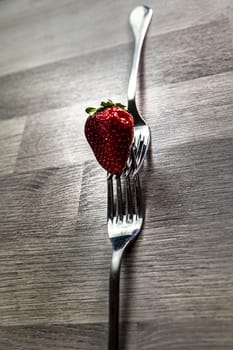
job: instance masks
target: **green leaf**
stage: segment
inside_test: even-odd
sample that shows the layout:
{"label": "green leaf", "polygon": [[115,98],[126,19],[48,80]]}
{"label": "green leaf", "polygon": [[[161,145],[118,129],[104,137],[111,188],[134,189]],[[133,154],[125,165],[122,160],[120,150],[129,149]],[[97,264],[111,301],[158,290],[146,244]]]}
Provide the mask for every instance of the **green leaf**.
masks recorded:
{"label": "green leaf", "polygon": [[105,108],[114,106],[114,104],[112,100],[108,100],[107,102],[102,101],[100,105]]}
{"label": "green leaf", "polygon": [[125,109],[126,107],[126,106],[120,103],[116,103],[115,105],[121,108]]}
{"label": "green leaf", "polygon": [[90,107],[86,108],[86,112],[91,115],[97,112],[103,111],[105,108],[114,107],[112,106],[117,106],[117,107],[125,109],[126,107],[126,106],[120,103],[115,103],[111,100],[109,99],[105,102],[106,101],[102,101],[100,104],[100,107],[98,108]]}
{"label": "green leaf", "polygon": [[85,109],[86,113],[87,113],[91,115],[95,113],[97,110],[96,108],[92,107],[88,107],[87,109],[86,107],[86,111]]}
{"label": "green leaf", "polygon": [[103,107],[107,107],[106,106],[107,103],[103,101],[99,104]]}

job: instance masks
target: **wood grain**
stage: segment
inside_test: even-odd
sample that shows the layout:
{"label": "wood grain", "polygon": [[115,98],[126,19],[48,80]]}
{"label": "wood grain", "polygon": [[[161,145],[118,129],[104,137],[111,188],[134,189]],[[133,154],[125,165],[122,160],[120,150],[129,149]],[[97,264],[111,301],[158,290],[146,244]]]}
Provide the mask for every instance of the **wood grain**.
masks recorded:
{"label": "wood grain", "polygon": [[[128,12],[137,4],[134,0],[116,2],[103,0],[97,1],[17,1],[0,1],[0,40],[2,50],[0,60],[0,329],[0,350],[106,349],[108,312],[108,278],[111,255],[111,245],[107,236],[106,217],[106,173],[97,163],[84,137],[83,129],[86,118],[85,108],[107,98],[125,102],[132,51],[132,38],[127,21]],[[232,0],[153,1],[147,3],[154,8],[154,18],[145,47],[139,80],[137,98],[139,109],[151,127],[151,148],[141,173],[141,179],[146,208],[146,221],[141,235],[126,255],[122,265],[120,306],[121,332],[121,350],[217,349],[228,350],[233,349],[233,239],[232,235],[233,219],[233,51]]]}
{"label": "wood grain", "polygon": [[0,120],[0,151],[1,149],[0,156],[0,175],[5,175],[14,172],[18,152],[22,137],[26,120],[26,117],[19,117],[16,122],[14,119],[10,120]]}
{"label": "wood grain", "polygon": [[[66,349],[73,350],[79,349],[96,350],[104,348],[106,341],[106,325],[100,324],[92,324],[88,325],[75,325],[63,326],[57,325],[50,327],[29,327],[31,326],[23,327],[0,327],[0,346],[6,350],[36,350],[49,349],[47,350],[55,349],[62,350]],[[96,337],[92,337],[94,333]]]}
{"label": "wood grain", "polygon": [[[80,306],[73,288],[75,283],[73,277],[81,288],[82,282],[79,277],[72,269],[72,263],[79,270],[80,266],[76,258],[79,248],[74,242],[78,234],[75,230],[79,199],[82,168],[77,166],[71,168],[50,168],[31,173],[1,177],[0,195],[1,241],[0,256],[1,262],[0,277],[0,321],[1,325],[12,324],[26,324],[34,322],[50,322],[58,312],[62,318],[62,304],[67,305],[67,287],[73,289],[72,295],[76,298],[75,304]],[[52,308],[60,299],[61,307]]]}
{"label": "wood grain", "polygon": [[[6,350],[39,350],[46,349],[50,350],[55,349],[62,350],[66,349],[73,350],[92,350],[103,349],[106,347],[107,337],[107,325],[99,323],[97,324],[90,324],[69,325],[40,326],[0,327],[0,346]],[[120,334],[121,350],[136,350],[136,325],[132,323],[122,323],[120,326]]]}
{"label": "wood grain", "polygon": [[[156,166],[151,165],[144,169],[144,175],[147,180],[144,186],[147,202],[147,219],[144,232],[126,259],[122,272],[122,319],[127,320],[143,320],[152,319],[160,314],[190,315],[198,310],[199,315],[212,315],[217,313],[220,317],[232,317],[233,310],[232,299],[233,276],[232,271],[232,250],[233,242],[230,234],[233,222],[231,212],[233,203],[232,184],[232,138],[224,138],[210,141],[191,143],[165,149],[157,153],[154,158]],[[8,186],[8,177],[3,184],[1,199],[5,206],[6,213],[11,214],[11,227],[7,216],[3,225],[2,239],[4,243],[2,258],[7,268],[1,272],[6,276],[3,283],[9,285],[2,295],[2,307],[1,320],[9,324],[43,322],[76,322],[80,319],[90,322],[106,322],[107,312],[108,269],[110,257],[110,244],[107,238],[105,222],[106,194],[104,172],[93,162],[87,162],[83,175],[77,223],[72,225],[66,215],[72,215],[71,209],[74,204],[74,199],[64,191],[64,195],[67,200],[67,209],[58,205],[56,197],[51,201],[50,181],[46,187],[40,185],[43,180],[45,171],[37,177],[15,175]],[[11,199],[13,187],[12,182],[18,186],[13,202],[19,202],[17,192],[24,187],[23,203],[27,204],[25,208],[19,208],[19,214],[14,214],[7,203],[7,187],[11,188]],[[22,268],[22,274],[13,290],[11,285]],[[15,261],[12,266],[12,254],[16,254]],[[63,170],[66,183],[68,174]],[[62,191],[58,181],[54,184]],[[71,174],[80,177],[73,169]],[[14,251],[17,237],[17,253]],[[64,201],[58,191],[60,202]],[[28,187],[36,190],[29,193]],[[62,207],[62,212],[59,220],[59,211]],[[95,258],[94,266],[90,256]],[[69,303],[72,308],[67,307],[67,299]],[[57,302],[51,304],[51,298]],[[14,217],[19,218],[14,224]],[[25,288],[25,277],[27,282],[27,288]],[[43,220],[46,225],[43,230]],[[6,271],[9,275],[8,283]],[[102,188],[101,192],[95,189]],[[130,306],[126,304],[131,300]]]}
{"label": "wood grain", "polygon": [[194,142],[206,139],[208,140],[228,137],[231,138],[233,133],[232,129],[233,127],[232,111],[233,101],[233,86],[232,88],[233,71],[226,73],[208,76],[193,80],[154,88],[144,89],[140,99],[139,108],[150,124],[152,131],[152,144],[153,154],[156,154],[158,150],[173,147],[171,146]]}
{"label": "wood grain", "polygon": [[[16,7],[13,1],[0,1],[0,40],[2,49],[0,60],[0,75],[8,74],[16,71],[23,70],[51,62],[108,47],[113,47],[122,43],[130,42],[132,38],[127,21],[128,13],[139,4],[136,0],[121,1],[116,2],[107,0],[96,1],[88,0],[84,2],[71,0],[67,1],[62,0],[38,1],[18,0]],[[189,0],[189,2],[182,0],[175,3],[171,0],[162,1],[158,3],[154,0],[148,0],[146,4],[154,8],[154,18],[149,35],[165,33],[220,19],[229,16],[232,12],[232,0]]]}
{"label": "wood grain", "polygon": [[156,345],[156,349],[160,350],[165,349],[163,350],[186,349],[184,350],[197,349],[203,350],[212,349],[223,349],[228,350],[232,349],[232,343],[233,339],[232,334],[232,325],[231,321],[205,317],[203,318],[196,317],[196,319],[190,318],[181,319],[174,322],[168,319],[162,320],[156,320],[154,323],[150,322],[143,324],[139,324],[138,329],[138,338],[137,349],[148,350],[154,350]]}
{"label": "wood grain", "polygon": [[[130,63],[132,54],[131,45],[123,44],[118,46],[97,51],[91,55],[83,55],[14,74],[4,76],[0,78],[0,117],[4,118],[37,113],[53,109],[86,103],[92,103],[92,96],[98,101],[106,98],[119,99],[125,102]],[[153,37],[148,40],[146,48],[147,54],[144,60],[144,79],[147,83],[146,87],[159,86],[170,83],[199,78],[203,76],[225,72],[233,69],[233,54],[231,28],[228,20],[224,19],[202,25]]]}
{"label": "wood grain", "polygon": [[47,167],[77,164],[83,164],[84,161],[95,159],[86,140],[84,134],[84,125],[87,115],[85,112],[85,108],[84,104],[74,105],[75,106],[60,109],[47,111],[36,114],[30,115],[27,119],[22,141],[18,150],[18,155],[15,170],[17,172],[28,171]]}
{"label": "wood grain", "polygon": [[[232,111],[233,101],[232,72],[228,72],[193,80],[170,84],[160,87],[144,89],[140,97],[139,108],[145,116],[152,130],[152,146],[155,153],[160,149],[175,145],[207,138],[231,137],[233,133]],[[16,172],[27,171],[47,167],[83,163],[83,159],[88,160],[94,160],[93,154],[84,137],[84,125],[86,118],[83,103],[70,107],[39,113],[28,117],[18,155],[16,165]],[[197,98],[202,95],[202,99]]]}
{"label": "wood grain", "polygon": [[200,317],[205,316],[231,319],[233,315],[232,292],[233,283],[232,262],[232,254],[233,242],[231,233],[233,221],[231,211],[233,202],[232,183],[233,179],[232,172],[232,139],[225,138],[216,140],[186,144],[159,152],[155,158],[155,167],[152,173],[149,167],[144,173],[146,181],[144,188],[146,194],[147,218],[144,231],[125,261],[126,277],[123,289],[126,295],[133,295],[134,308],[131,306],[126,314],[122,308],[123,317],[135,319],[156,319],[160,315],[166,318],[181,317]]}

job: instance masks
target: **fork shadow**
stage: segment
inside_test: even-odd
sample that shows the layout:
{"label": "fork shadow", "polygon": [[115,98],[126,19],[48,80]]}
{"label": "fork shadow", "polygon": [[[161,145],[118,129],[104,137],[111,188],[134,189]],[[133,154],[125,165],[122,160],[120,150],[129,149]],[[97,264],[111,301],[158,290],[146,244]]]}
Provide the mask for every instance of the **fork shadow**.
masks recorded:
{"label": "fork shadow", "polygon": [[[120,329],[120,338],[121,350],[127,350],[136,340],[138,323],[139,321],[137,317],[135,320],[135,315],[138,315],[141,305],[138,304],[136,291],[140,288],[138,283],[141,278],[141,270],[140,263],[141,259],[139,258],[147,245],[148,237],[146,237],[146,228],[152,227],[150,220],[146,219],[146,225],[133,244],[129,246],[123,258],[121,270],[121,285],[120,289],[121,293],[120,302],[121,300],[120,311],[121,318]],[[174,194],[170,193],[170,189],[167,185],[166,180],[162,180],[163,176],[153,164],[149,153],[149,158],[141,172],[141,176],[142,190],[145,194],[144,199],[144,204],[147,209],[147,215],[149,219],[151,211],[157,212],[169,211],[169,206],[171,202],[170,197]],[[154,198],[158,198],[155,202]]]}

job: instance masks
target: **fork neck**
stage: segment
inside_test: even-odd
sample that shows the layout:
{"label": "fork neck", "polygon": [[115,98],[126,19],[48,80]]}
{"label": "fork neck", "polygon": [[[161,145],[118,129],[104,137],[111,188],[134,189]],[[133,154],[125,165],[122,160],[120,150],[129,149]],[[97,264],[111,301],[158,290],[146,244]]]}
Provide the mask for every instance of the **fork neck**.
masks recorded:
{"label": "fork neck", "polygon": [[118,274],[120,269],[121,264],[121,260],[124,252],[124,248],[122,248],[118,250],[113,250],[112,254],[111,269],[111,273],[114,274]]}
{"label": "fork neck", "polygon": [[135,100],[128,100],[128,104],[127,109],[129,112],[130,113],[133,115],[135,127],[136,125],[138,126],[146,124],[143,121],[141,116],[140,116],[136,105]]}
{"label": "fork neck", "polygon": [[[145,37],[146,32],[141,29],[143,29],[142,27],[137,28],[136,24],[134,24],[135,26],[134,28],[133,23],[131,23],[131,25],[134,35],[134,47],[133,56],[130,74],[128,86],[128,90],[127,94],[128,98],[128,101],[135,101],[136,94],[137,80],[142,49]],[[142,26],[143,23],[141,23],[141,27]]]}
{"label": "fork neck", "polygon": [[129,102],[134,102],[135,104],[136,91],[137,83],[137,79],[139,67],[141,53],[142,47],[142,43],[135,42],[135,46],[134,51],[133,58],[130,75],[129,79],[127,96]]}
{"label": "fork neck", "polygon": [[127,110],[131,112],[132,113],[136,110],[137,110],[135,99],[135,98],[133,99],[128,99],[128,101]]}

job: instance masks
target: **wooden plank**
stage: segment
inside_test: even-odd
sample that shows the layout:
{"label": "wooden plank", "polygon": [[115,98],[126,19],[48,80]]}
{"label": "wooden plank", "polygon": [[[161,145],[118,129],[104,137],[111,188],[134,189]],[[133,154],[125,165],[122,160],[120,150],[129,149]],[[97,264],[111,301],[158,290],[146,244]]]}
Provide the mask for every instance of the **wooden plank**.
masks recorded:
{"label": "wooden plank", "polygon": [[233,72],[225,73],[184,82],[165,86],[146,89],[139,94],[139,110],[148,122],[151,128],[153,156],[161,149],[169,148],[175,145],[194,142],[201,140],[208,139],[208,140],[227,137],[232,137],[233,131],[233,114],[232,110],[233,102],[233,85],[232,87]]}
{"label": "wooden plank", "polygon": [[[99,323],[97,324],[93,324],[66,325],[36,326],[0,327],[0,346],[5,350],[43,350],[45,349],[50,350],[54,349],[61,350],[67,349],[72,350],[72,349],[77,350],[97,350],[106,348],[107,340],[107,328],[106,324]],[[120,338],[121,350],[136,350],[136,325],[132,323],[124,323],[120,325]]]}
{"label": "wooden plank", "polygon": [[[147,217],[144,231],[125,259],[122,267],[121,312],[122,320],[128,321],[151,320],[158,316],[167,318],[188,317],[197,313],[201,317],[207,316],[232,319],[233,315],[232,294],[233,281],[232,262],[232,225],[233,187],[232,166],[233,138],[219,138],[182,144],[157,151],[149,168],[145,167],[142,178],[147,208]],[[6,232],[2,237],[3,247],[1,253],[2,264],[1,321],[7,324],[52,323],[107,322],[108,272],[111,250],[106,231],[105,217],[106,213],[105,173],[93,162],[87,162],[83,173],[81,194],[76,225],[59,223],[64,220],[62,214],[57,224],[53,215],[58,210],[64,212],[64,208],[55,201],[54,207],[48,211],[45,198],[40,199],[40,190],[36,198],[32,198],[25,185],[28,181],[23,173],[24,182],[18,185],[21,201],[17,198],[12,203],[21,203],[22,208],[18,221],[14,224],[12,211],[1,194],[7,213],[11,213],[11,226],[5,226]],[[4,182],[2,192],[8,193],[7,187],[14,193],[11,181],[8,186]],[[51,194],[45,186],[46,199]],[[74,205],[72,197],[67,203]],[[68,205],[65,217],[69,214]],[[55,233],[58,225],[59,235]],[[20,236],[16,235],[16,226]],[[48,212],[52,213],[51,220]],[[45,203],[42,207],[39,203]]]}
{"label": "wooden plank", "polygon": [[[147,183],[145,190],[147,201],[147,218],[145,230],[123,264],[121,310],[122,319],[135,321],[152,319],[158,314],[186,316],[197,310],[203,315],[219,312],[220,316],[232,317],[231,292],[233,277],[231,273],[231,259],[232,242],[230,232],[232,225],[232,155],[231,120],[232,78],[230,72],[171,85],[148,91],[152,94],[157,93],[152,103],[159,102],[156,119],[153,113],[146,115],[152,127],[152,161],[145,164],[144,173]],[[111,250],[106,231],[106,175],[94,160],[85,164],[83,177],[72,167],[70,171],[55,169],[24,173],[1,179],[3,217],[1,238],[4,245],[2,252],[2,297],[1,312],[2,322],[9,324],[80,322],[107,322],[108,272]],[[76,114],[74,110],[69,121],[69,114],[59,119],[59,114],[45,113],[45,117],[38,115],[27,134],[25,150],[33,150],[33,144],[37,130],[41,136],[45,130],[50,136],[41,143],[44,147],[54,137],[53,126],[58,131],[58,139],[64,140],[60,133],[63,118],[68,121],[69,131]],[[60,198],[60,191],[50,199],[53,188],[58,189],[74,175],[75,179],[66,195],[66,189]],[[77,200],[73,186],[82,184],[79,210],[74,204]],[[35,148],[34,159],[44,152]],[[47,148],[53,150],[53,142]],[[72,218],[71,222],[64,218],[68,216]],[[53,233],[58,229],[59,236]],[[77,223],[74,217],[77,212]]]}
{"label": "wooden plank", "polygon": [[[123,44],[117,47],[99,51],[92,55],[85,55],[65,60],[19,73],[5,76],[0,78],[0,117],[5,118],[42,112],[51,109],[55,109],[85,102],[90,103],[92,99],[99,100],[110,98],[119,99],[125,103],[130,63],[131,59],[130,48],[128,44]],[[143,66],[144,74],[143,79],[144,87],[153,87],[171,83],[183,81],[228,71],[233,68],[232,36],[229,21],[223,19],[202,25],[153,37],[148,40],[146,51],[146,56]]]}
{"label": "wooden plank", "polygon": [[[73,166],[75,167],[61,169],[57,168],[50,168],[31,173],[1,177],[0,186],[0,214],[1,219],[0,232],[1,239],[0,256],[0,321],[0,325],[15,324],[27,324],[31,322],[37,323],[43,320],[48,323],[51,319],[63,317],[62,307],[72,309],[72,303],[68,302],[68,290],[73,290],[74,299],[73,303],[80,307],[74,289],[74,283],[82,295],[81,287],[84,279],[78,272],[80,260],[75,258],[79,250],[79,243],[75,240],[79,235],[76,229],[76,224],[82,175],[82,166]],[[61,302],[60,306],[53,308]],[[86,302],[82,300],[84,306]],[[71,265],[75,266],[74,270]]]}
{"label": "wooden plank", "polygon": [[0,345],[2,349],[9,350],[43,350],[47,349],[50,350],[54,349],[61,350],[67,349],[71,350],[75,349],[95,350],[103,349],[106,344],[106,325],[102,324],[83,324],[81,325],[69,325],[65,326],[61,325],[48,326],[20,327],[0,327]]}
{"label": "wooden plank", "polygon": [[154,350],[155,348],[161,350],[178,350],[182,349],[189,350],[198,349],[202,350],[213,349],[231,350],[233,341],[233,331],[232,320],[215,318],[201,317],[197,314],[194,316],[189,318],[179,319],[155,319],[143,324],[139,324],[137,338],[137,350]]}
{"label": "wooden plank", "polygon": [[[233,133],[232,110],[233,102],[232,71],[221,74],[159,87],[144,89],[139,96],[139,108],[151,127],[152,133],[152,146],[155,153],[162,148],[206,138],[230,137]],[[29,171],[46,167],[66,165],[77,163],[81,164],[86,160],[94,160],[93,154],[84,136],[84,125],[87,115],[84,110],[87,104],[81,103],[74,106],[40,113],[28,117],[18,155],[16,166],[16,172]]]}
{"label": "wooden plank", "polygon": [[48,167],[77,164],[77,163],[81,164],[85,161],[94,159],[93,154],[84,136],[84,124],[87,116],[84,104],[80,104],[71,107],[48,111],[29,116],[27,119],[22,142],[18,154],[15,170],[17,172],[28,171],[36,169],[40,169]]}
{"label": "wooden plank", "polygon": [[19,148],[23,133],[26,117],[20,117],[20,118],[8,120],[0,120],[0,175],[4,175],[12,173],[14,170],[17,156]]}
{"label": "wooden plank", "polygon": [[222,139],[200,141],[173,147],[159,152],[153,157],[153,162],[144,172],[142,178],[147,207],[145,229],[126,258],[122,272],[124,277],[122,286],[123,300],[126,296],[130,301],[130,306],[126,311],[122,308],[122,317],[134,320],[155,319],[159,316],[169,319],[192,317],[196,315],[200,317],[215,317],[233,320],[233,301],[232,297],[233,279],[232,265],[233,261],[232,253],[233,245],[232,233],[233,179],[232,173],[233,165],[233,138],[224,138]]}
{"label": "wooden plank", "polygon": [[[84,2],[56,0],[45,2],[39,2],[19,0],[16,7],[13,1],[0,1],[0,40],[1,44],[0,75],[5,75],[16,71],[28,69],[36,66],[89,52],[95,50],[118,45],[132,40],[132,36],[128,27],[128,14],[139,3],[135,0],[125,1],[121,0],[117,2],[104,0],[98,1],[88,0]],[[188,2],[184,0],[175,1],[169,0],[159,3],[154,0],[148,0],[146,4],[153,8],[154,16],[149,35],[159,34],[209,22],[216,19],[227,18],[232,11],[232,0],[192,0]]]}

